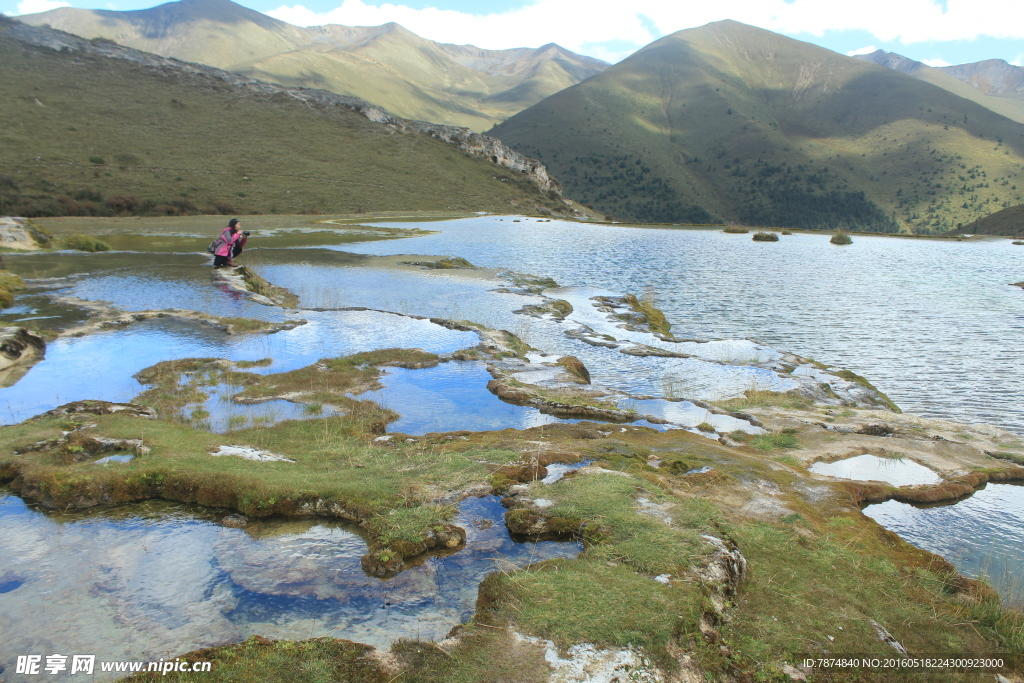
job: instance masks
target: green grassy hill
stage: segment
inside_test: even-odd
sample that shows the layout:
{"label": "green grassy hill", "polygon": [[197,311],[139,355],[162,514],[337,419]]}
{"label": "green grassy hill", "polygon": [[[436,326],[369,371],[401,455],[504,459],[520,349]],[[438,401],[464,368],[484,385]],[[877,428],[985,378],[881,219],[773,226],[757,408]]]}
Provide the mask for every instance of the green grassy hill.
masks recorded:
{"label": "green grassy hill", "polygon": [[891,68],[942,88],[958,96],[972,101],[1015,121],[1024,123],[1024,96],[1018,89],[1024,79],[1024,68],[1011,66],[1002,60],[987,60],[983,62],[945,67],[932,67],[898,54],[879,50],[866,55],[858,55],[857,58]]}
{"label": "green grassy hill", "polygon": [[589,80],[557,93],[496,127],[491,133],[520,152],[541,159],[562,183],[567,196],[621,219],[662,222],[738,221],[750,224],[790,227],[929,232],[944,231],[1024,200],[1024,126],[944,90],[901,73],[742,24],[724,21],[666,36]]}
{"label": "green grassy hill", "polygon": [[576,54],[555,45],[508,50],[483,50],[475,47],[440,44],[420,37],[395,24],[373,27],[328,26],[299,28],[225,0],[180,0],[144,10],[126,12],[64,8],[18,17],[27,24],[56,28],[88,39],[103,38],[154,54],[210,65],[288,86],[319,88],[364,99],[405,118],[467,127],[478,132],[535,103],[608,67],[605,62]]}
{"label": "green grassy hill", "polygon": [[[0,20],[0,191],[0,215],[80,215],[208,213],[308,213],[410,210],[560,211],[566,208],[553,192],[544,195],[524,174],[469,154],[428,134],[377,123],[329,100],[261,85],[215,70],[190,67],[102,42],[93,44],[60,32],[27,27],[11,20]],[[24,43],[27,34],[38,35],[55,49]],[[129,58],[109,58],[104,51]]]}
{"label": "green grassy hill", "polygon": [[965,225],[953,232],[960,234],[973,234],[1003,236],[1020,238],[1024,238],[1024,205],[1019,205],[1006,208]]}

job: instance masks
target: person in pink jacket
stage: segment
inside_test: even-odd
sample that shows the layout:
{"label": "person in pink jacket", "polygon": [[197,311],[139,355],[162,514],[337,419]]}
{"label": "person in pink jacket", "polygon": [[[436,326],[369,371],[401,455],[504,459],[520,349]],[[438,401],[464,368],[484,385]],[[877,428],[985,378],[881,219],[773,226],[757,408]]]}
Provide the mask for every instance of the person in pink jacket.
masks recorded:
{"label": "person in pink jacket", "polygon": [[240,221],[237,219],[231,219],[219,239],[219,244],[214,252],[214,268],[220,268],[226,265],[231,267],[235,266],[233,259],[235,246],[243,239],[243,235],[240,229]]}

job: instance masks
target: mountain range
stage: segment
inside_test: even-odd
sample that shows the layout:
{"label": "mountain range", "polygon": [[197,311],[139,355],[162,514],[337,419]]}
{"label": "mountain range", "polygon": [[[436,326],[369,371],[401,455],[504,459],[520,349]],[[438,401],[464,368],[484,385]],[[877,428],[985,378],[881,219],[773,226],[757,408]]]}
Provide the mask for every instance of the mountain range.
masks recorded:
{"label": "mountain range", "polygon": [[1012,65],[1001,59],[992,59],[974,63],[940,67],[933,67],[895,53],[878,50],[857,58],[896,70],[937,86],[959,96],[977,103],[1016,121],[1024,123],[1024,68]]}
{"label": "mountain range", "polygon": [[181,0],[142,10],[128,12],[66,8],[18,17],[23,23],[54,28],[89,39],[102,38],[142,51],[216,67],[285,86],[318,88],[363,99],[401,117],[484,130],[556,92],[604,70],[609,64],[551,44],[536,48],[486,50],[467,45],[449,45],[426,40],[394,23],[376,27],[350,27],[335,25],[301,28],[272,18],[227,0]]}
{"label": "mountain range", "polygon": [[[544,162],[569,196],[610,217],[628,221],[676,223],[733,222],[765,226],[939,233],[952,230],[1024,200],[1024,70],[997,60],[939,68],[880,51],[856,59],[730,20],[666,35],[613,67],[554,46],[497,51],[431,42],[393,23],[378,27],[296,27],[224,0],[182,0],[135,12],[63,9],[22,17],[26,22],[63,28],[95,41],[109,40],[176,59],[218,66],[251,80],[356,95],[399,116],[490,130],[513,150]],[[427,134],[451,141],[451,133],[437,129]],[[538,162],[517,161],[517,168],[542,168]]]}
{"label": "mountain range", "polygon": [[945,231],[1024,200],[1024,126],[972,101],[907,74],[733,21],[722,21],[668,35],[589,79],[557,93],[497,125],[490,133],[525,155],[540,159],[562,183],[567,195],[618,219],[668,223],[732,221],[763,226],[837,228],[928,233]]}

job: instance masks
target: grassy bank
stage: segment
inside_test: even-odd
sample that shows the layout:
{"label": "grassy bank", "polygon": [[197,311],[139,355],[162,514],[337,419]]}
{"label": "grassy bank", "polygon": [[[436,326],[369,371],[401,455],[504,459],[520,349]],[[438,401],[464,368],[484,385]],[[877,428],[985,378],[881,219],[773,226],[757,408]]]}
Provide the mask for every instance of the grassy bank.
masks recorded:
{"label": "grassy bank", "polygon": [[0,136],[0,214],[27,216],[81,216],[312,213],[412,210],[508,211],[516,206],[527,212],[563,210],[564,204],[541,193],[526,177],[424,134],[390,129],[343,108],[305,103],[284,93],[262,94],[185,70],[146,67],[127,61],[88,54],[29,46],[4,37],[6,25],[0,21],[0,119],[8,122]]}
{"label": "grassy bank", "polygon": [[[430,449],[397,449],[372,446],[358,416],[330,417],[235,431],[223,436],[197,430],[184,424],[111,415],[95,416],[95,426],[81,429],[69,443],[32,451],[30,445],[60,436],[60,431],[76,425],[64,417],[49,417],[3,430],[1,451],[26,450],[22,455],[2,457],[0,476],[22,494],[52,507],[89,507],[103,503],[121,503],[158,498],[232,509],[256,519],[273,515],[338,518],[359,523],[367,530],[371,551],[392,561],[426,552],[433,537],[446,530],[454,508],[436,503],[437,499],[472,483],[486,480],[492,469],[516,458],[514,453],[502,451],[473,452],[437,460]],[[90,436],[118,439],[141,439],[149,451],[121,467],[97,467],[88,462]],[[296,462],[256,462],[234,457],[212,457],[219,446],[242,443],[288,458]]]}

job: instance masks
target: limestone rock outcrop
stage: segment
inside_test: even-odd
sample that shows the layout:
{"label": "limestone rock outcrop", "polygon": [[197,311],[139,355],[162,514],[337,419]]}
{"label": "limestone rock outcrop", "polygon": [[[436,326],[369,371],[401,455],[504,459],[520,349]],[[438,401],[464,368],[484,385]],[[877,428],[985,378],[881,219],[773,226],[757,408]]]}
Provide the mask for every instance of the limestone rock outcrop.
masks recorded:
{"label": "limestone rock outcrop", "polygon": [[24,328],[16,327],[1,327],[0,332],[0,387],[9,386],[19,379],[28,369],[42,358],[45,352],[45,342],[40,336]]}
{"label": "limestone rock outcrop", "polygon": [[0,247],[11,249],[31,251],[51,246],[52,242],[52,237],[28,219],[20,217],[0,217]]}

